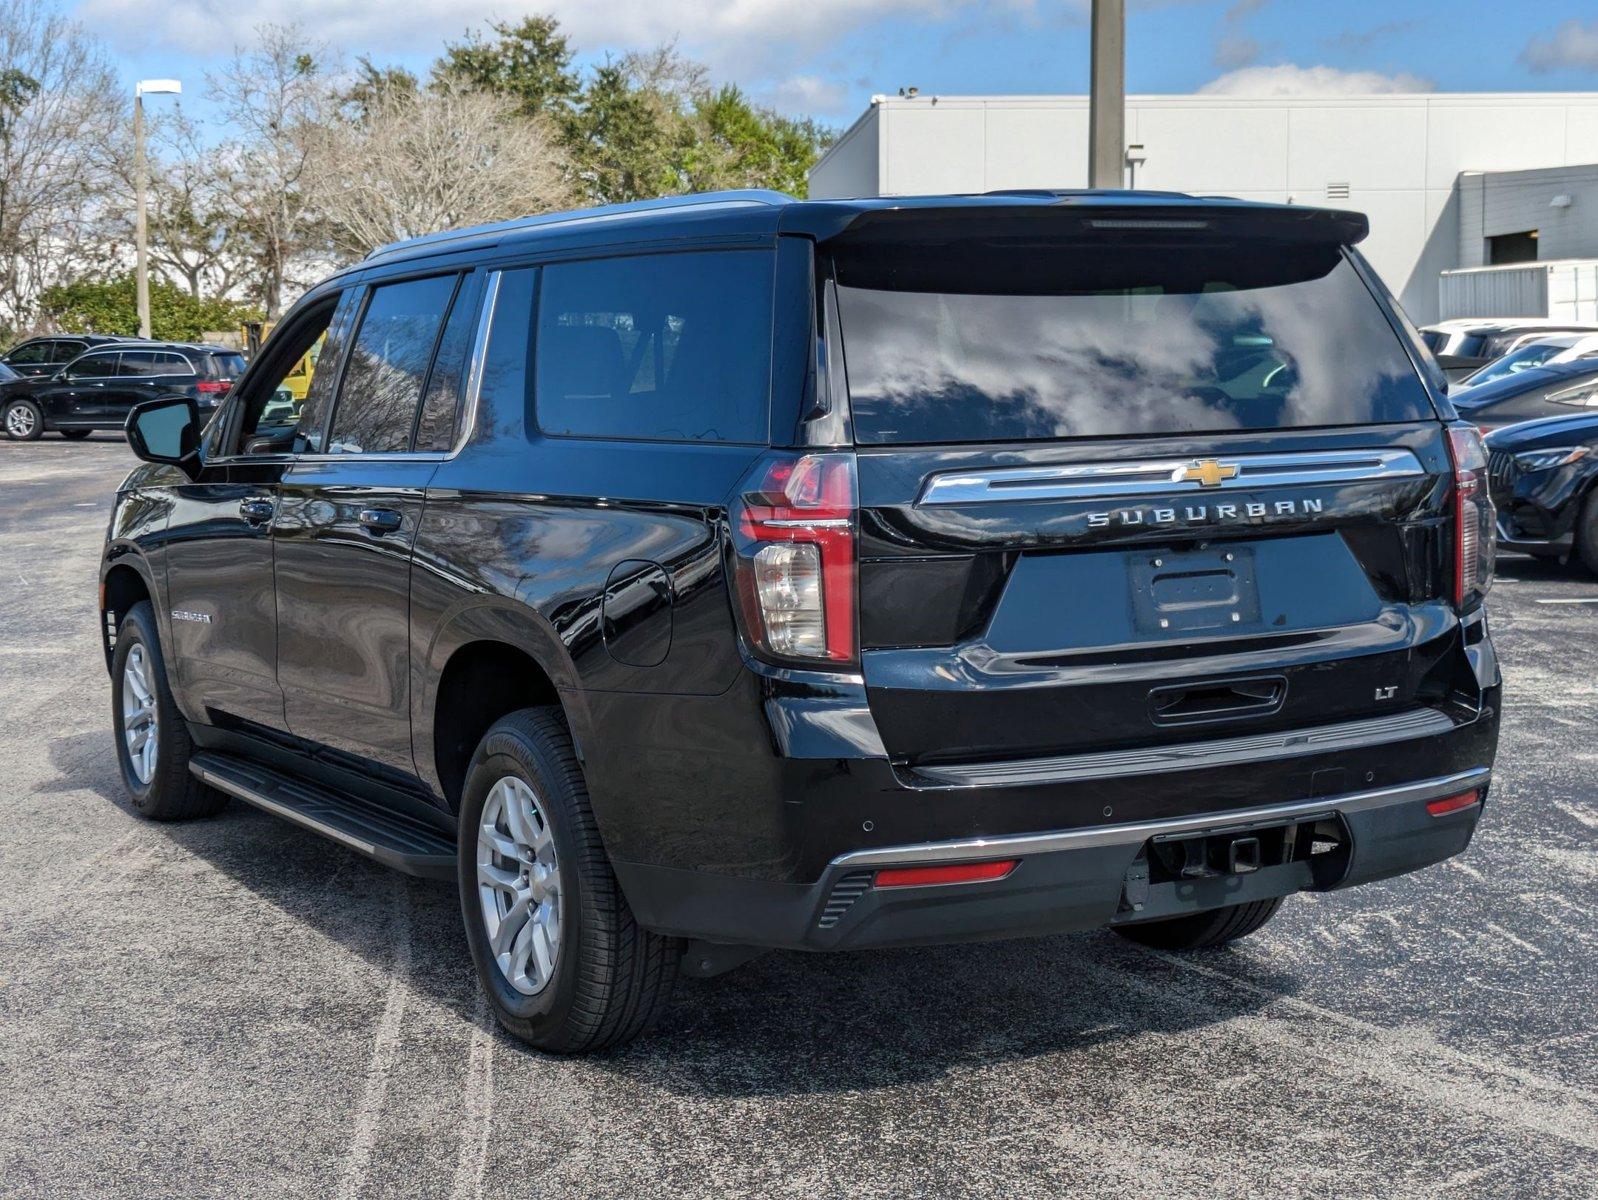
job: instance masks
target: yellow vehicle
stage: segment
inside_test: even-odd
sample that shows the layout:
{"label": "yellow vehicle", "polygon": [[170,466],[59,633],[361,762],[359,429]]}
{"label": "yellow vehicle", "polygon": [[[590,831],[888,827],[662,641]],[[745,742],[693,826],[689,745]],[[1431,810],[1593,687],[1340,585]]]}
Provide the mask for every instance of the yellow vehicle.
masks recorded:
{"label": "yellow vehicle", "polygon": [[289,392],[296,408],[305,401],[322,345],[320,338],[307,353],[301,357],[280,384],[280,388]]}
{"label": "yellow vehicle", "polygon": [[[273,399],[268,403],[267,410],[274,420],[281,418],[284,413],[296,416],[308,393],[325,339],[324,333],[296,363],[277,387]],[[271,331],[268,325],[259,336],[263,339]]]}

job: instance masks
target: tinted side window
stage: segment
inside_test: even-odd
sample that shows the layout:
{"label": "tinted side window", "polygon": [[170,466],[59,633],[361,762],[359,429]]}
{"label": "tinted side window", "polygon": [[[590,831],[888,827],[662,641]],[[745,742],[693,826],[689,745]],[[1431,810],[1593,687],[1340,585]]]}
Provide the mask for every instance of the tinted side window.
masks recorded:
{"label": "tinted side window", "polygon": [[115,352],[106,354],[87,355],[72,363],[68,373],[74,378],[102,378],[116,375],[119,355]]}
{"label": "tinted side window", "polygon": [[20,345],[5,357],[5,361],[18,365],[40,364],[55,361],[50,357],[52,344],[44,340]]}
{"label": "tinted side window", "polygon": [[456,284],[456,276],[452,275],[374,287],[352,346],[335,409],[327,449],[328,453],[379,453],[408,451],[421,400],[424,382],[443,317]]}
{"label": "tinted side window", "polygon": [[163,373],[159,356],[152,352],[131,351],[122,353],[116,373],[120,377],[143,376],[151,376]]}
{"label": "tinted side window", "polygon": [[474,302],[476,289],[464,283],[455,296],[428,381],[414,447],[419,451],[446,451],[454,444],[457,417],[464,380],[467,349],[475,327],[478,307]]}
{"label": "tinted side window", "polygon": [[64,363],[68,362],[88,349],[88,345],[84,342],[73,340],[48,342],[48,356],[45,361]]}
{"label": "tinted side window", "polygon": [[187,357],[175,352],[158,352],[153,355],[154,361],[154,373],[165,376],[172,375],[191,375],[196,373],[193,365]]}
{"label": "tinted side window", "polygon": [[540,287],[535,348],[537,426],[548,434],[662,440],[763,442],[767,435],[772,299],[772,254],[756,251],[723,251],[629,257],[546,266]]}

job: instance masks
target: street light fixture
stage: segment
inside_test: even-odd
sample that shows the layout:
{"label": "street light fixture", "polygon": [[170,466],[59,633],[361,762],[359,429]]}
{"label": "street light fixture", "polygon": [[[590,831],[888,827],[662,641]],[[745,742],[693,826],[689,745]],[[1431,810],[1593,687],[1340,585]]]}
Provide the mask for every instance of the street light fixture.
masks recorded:
{"label": "street light fixture", "polygon": [[139,337],[151,337],[147,236],[147,167],[142,97],[146,94],[181,94],[182,83],[174,78],[138,81],[135,86],[134,129],[135,157],[136,219],[136,284]]}

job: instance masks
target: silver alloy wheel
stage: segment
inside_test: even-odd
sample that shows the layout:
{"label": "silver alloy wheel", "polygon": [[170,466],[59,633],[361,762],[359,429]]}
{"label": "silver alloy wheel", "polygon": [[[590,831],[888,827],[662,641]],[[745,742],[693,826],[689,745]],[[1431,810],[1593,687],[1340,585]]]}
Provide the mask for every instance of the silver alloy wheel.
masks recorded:
{"label": "silver alloy wheel", "polygon": [[34,411],[27,405],[19,403],[7,409],[5,417],[5,424],[8,434],[19,440],[28,438],[33,432],[35,425]]}
{"label": "silver alloy wheel", "polygon": [[509,775],[494,784],[485,800],[477,836],[477,879],[481,911],[490,951],[503,975],[514,989],[529,996],[539,993],[552,978],[560,951],[562,918],[560,879],[552,831],[537,795],[525,781]]}
{"label": "silver alloy wheel", "polygon": [[133,773],[141,785],[148,784],[154,776],[158,747],[159,721],[155,694],[145,647],[136,643],[130,649],[124,662],[122,678],[122,731]]}

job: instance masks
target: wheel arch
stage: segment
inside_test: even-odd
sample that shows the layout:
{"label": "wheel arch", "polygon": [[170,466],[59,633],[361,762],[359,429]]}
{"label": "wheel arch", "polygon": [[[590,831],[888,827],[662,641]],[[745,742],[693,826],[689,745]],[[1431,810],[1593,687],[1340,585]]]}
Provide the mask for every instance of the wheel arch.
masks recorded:
{"label": "wheel arch", "polygon": [[508,602],[479,604],[452,614],[434,635],[413,684],[413,749],[417,766],[426,781],[457,811],[467,765],[482,735],[501,717],[523,708],[550,705],[561,707],[581,756],[585,726],[577,700],[576,673],[566,649],[554,630],[533,611]]}
{"label": "wheel arch", "polygon": [[[149,601],[154,608],[157,594],[152,571],[142,557],[130,548],[113,546],[102,564],[99,595],[100,631],[103,651],[108,672],[111,666],[117,628],[133,606],[141,601]],[[163,638],[167,636],[167,625],[157,607],[155,613],[157,628]]]}

